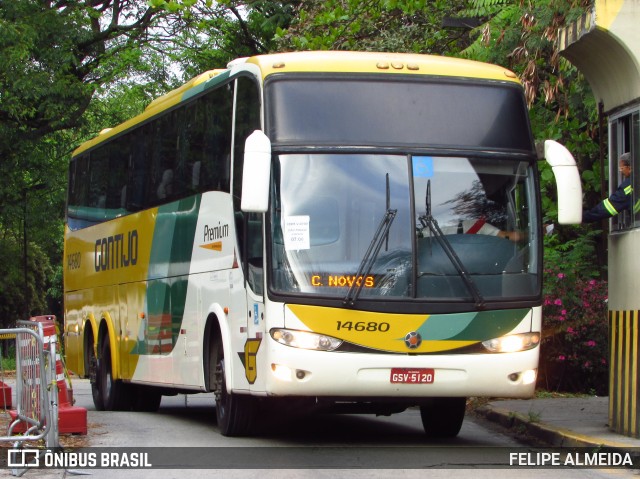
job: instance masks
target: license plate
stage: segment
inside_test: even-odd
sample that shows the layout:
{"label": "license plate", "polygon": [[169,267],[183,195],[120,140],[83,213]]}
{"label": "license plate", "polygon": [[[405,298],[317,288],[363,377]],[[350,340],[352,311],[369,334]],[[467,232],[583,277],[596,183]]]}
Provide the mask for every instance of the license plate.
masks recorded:
{"label": "license plate", "polygon": [[434,369],[422,368],[392,368],[390,375],[390,383],[415,384],[430,384],[434,382],[435,373]]}

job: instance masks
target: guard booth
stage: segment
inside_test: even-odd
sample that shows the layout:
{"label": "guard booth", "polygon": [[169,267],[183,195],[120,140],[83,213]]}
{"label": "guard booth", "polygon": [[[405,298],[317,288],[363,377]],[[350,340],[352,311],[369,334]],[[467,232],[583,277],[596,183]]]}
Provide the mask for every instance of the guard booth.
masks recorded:
{"label": "guard booth", "polygon": [[[609,187],[612,192],[621,180],[617,160],[622,153],[630,152],[632,157],[633,205],[640,205],[640,73],[640,0],[595,0],[593,8],[587,12],[575,23],[560,31],[558,40],[561,53],[584,74],[608,118],[609,150]],[[639,390],[640,260],[640,208],[634,207],[611,220],[608,242],[610,354],[609,425],[613,431],[636,438],[640,437]]]}

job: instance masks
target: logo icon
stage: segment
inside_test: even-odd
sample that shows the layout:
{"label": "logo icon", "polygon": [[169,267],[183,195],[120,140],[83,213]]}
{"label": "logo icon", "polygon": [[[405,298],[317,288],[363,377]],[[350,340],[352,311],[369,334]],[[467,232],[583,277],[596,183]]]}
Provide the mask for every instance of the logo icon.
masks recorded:
{"label": "logo icon", "polygon": [[407,333],[404,339],[405,343],[406,346],[410,349],[416,349],[420,346],[422,342],[422,338],[420,334],[414,331]]}
{"label": "logo icon", "polygon": [[17,468],[28,468],[32,467],[37,468],[40,464],[40,450],[34,449],[8,449],[7,465],[8,467]]}

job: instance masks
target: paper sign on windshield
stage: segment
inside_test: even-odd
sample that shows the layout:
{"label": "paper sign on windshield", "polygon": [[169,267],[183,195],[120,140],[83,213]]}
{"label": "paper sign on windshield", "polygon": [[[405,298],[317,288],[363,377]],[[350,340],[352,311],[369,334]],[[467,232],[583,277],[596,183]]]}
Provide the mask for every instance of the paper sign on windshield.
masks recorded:
{"label": "paper sign on windshield", "polygon": [[303,250],[310,249],[310,229],[309,225],[310,221],[310,217],[306,215],[304,216],[289,216],[285,218],[284,238],[286,250]]}

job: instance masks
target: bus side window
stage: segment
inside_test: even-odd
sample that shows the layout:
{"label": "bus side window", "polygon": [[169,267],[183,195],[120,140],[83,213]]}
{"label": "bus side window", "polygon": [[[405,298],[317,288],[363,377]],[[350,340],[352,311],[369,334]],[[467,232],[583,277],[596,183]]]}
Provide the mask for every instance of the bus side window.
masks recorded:
{"label": "bus side window", "polygon": [[[111,218],[119,216],[124,213],[123,196],[123,189],[126,185],[127,177],[127,171],[129,167],[129,143],[126,136],[113,142],[107,150],[109,155],[109,173],[107,182],[106,207],[107,211],[106,214],[107,218]],[[124,191],[125,196],[127,191]]]}
{"label": "bus side window", "polygon": [[174,177],[178,164],[178,135],[175,111],[160,118],[156,123],[153,129],[151,139],[148,145],[150,149],[150,161],[149,170],[151,183],[147,193],[146,207],[166,203],[172,200],[179,192],[175,184]]}
{"label": "bus side window", "polygon": [[151,136],[153,129],[152,125],[146,125],[129,134],[130,141],[132,146],[131,150],[130,169],[128,173],[128,181],[126,193],[126,207],[129,212],[135,212],[147,207],[145,200],[147,190],[150,176],[148,172],[150,156],[148,150],[152,143]]}
{"label": "bus side window", "polygon": [[245,232],[245,243],[247,263],[247,281],[254,292],[259,295],[263,295],[263,252],[262,217],[262,213],[245,213],[246,222],[244,230]]}
{"label": "bus side window", "polygon": [[242,195],[242,181],[244,150],[245,142],[248,136],[254,131],[261,128],[260,121],[260,107],[259,90],[257,84],[251,79],[247,77],[241,77],[237,79],[236,91],[235,118],[235,129],[233,153],[233,189],[234,211],[240,211],[240,202]]}
{"label": "bus side window", "polygon": [[168,168],[163,171],[157,190],[157,195],[158,199],[162,201],[171,198],[173,195],[173,186],[174,174],[172,169]]}
{"label": "bus side window", "polygon": [[204,133],[202,162],[197,169],[198,191],[219,191],[230,192],[230,172],[233,96],[232,82],[217,89],[198,100],[201,104],[201,117]]}
{"label": "bus side window", "polygon": [[91,153],[90,165],[89,192],[89,200],[87,206],[94,208],[94,219],[102,218],[106,203],[107,191],[107,183],[109,176],[109,164],[108,157],[110,146],[104,148],[98,149]]}
{"label": "bus side window", "polygon": [[86,206],[88,203],[88,190],[89,160],[89,154],[83,154],[83,155],[73,160],[70,170],[69,187],[69,204],[73,206]]}

